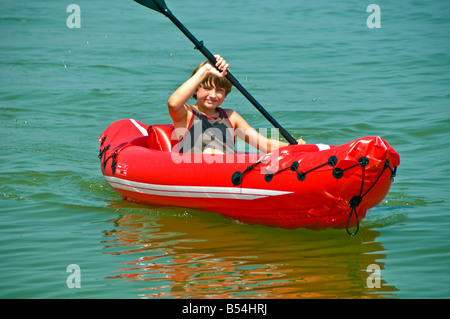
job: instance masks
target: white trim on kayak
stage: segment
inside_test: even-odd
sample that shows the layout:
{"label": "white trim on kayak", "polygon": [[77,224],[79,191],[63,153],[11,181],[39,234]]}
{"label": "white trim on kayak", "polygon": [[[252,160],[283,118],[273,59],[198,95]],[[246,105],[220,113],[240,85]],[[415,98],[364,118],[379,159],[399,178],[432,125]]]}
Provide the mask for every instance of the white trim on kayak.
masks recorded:
{"label": "white trim on kayak", "polygon": [[330,146],[325,144],[320,143],[315,145],[318,147],[319,151],[327,150],[330,149]]}
{"label": "white trim on kayak", "polygon": [[227,187],[217,187],[170,185],[166,185],[150,184],[131,181],[115,177],[105,176],[105,179],[111,187],[141,193],[152,195],[175,197],[186,197],[209,198],[224,198],[250,200],[262,198],[270,196],[278,196],[293,193],[291,192],[262,189],[239,188]]}
{"label": "white trim on kayak", "polygon": [[148,133],[146,129],[142,127],[138,122],[137,124],[137,121],[133,119],[130,119],[130,120],[135,126],[144,136],[148,136]]}

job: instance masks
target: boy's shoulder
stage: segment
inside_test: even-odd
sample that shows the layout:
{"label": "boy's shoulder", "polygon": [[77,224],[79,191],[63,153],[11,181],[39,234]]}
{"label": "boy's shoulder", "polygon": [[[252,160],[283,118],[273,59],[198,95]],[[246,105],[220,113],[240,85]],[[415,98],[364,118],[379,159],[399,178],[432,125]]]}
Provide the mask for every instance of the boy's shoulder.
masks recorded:
{"label": "boy's shoulder", "polygon": [[232,109],[226,108],[228,109],[221,109],[228,115],[226,116],[230,116],[234,113],[238,114]]}

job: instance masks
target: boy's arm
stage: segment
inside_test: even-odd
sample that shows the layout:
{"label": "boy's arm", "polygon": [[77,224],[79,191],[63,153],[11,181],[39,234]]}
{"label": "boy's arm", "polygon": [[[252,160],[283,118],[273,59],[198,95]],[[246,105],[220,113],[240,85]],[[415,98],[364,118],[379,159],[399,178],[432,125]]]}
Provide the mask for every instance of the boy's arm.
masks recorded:
{"label": "boy's arm", "polygon": [[190,78],[177,89],[171,96],[168,101],[169,114],[174,122],[175,123],[179,122],[186,121],[187,113],[186,104],[188,101],[196,91],[198,87],[205,77],[206,75],[206,70],[202,67],[195,75]]}
{"label": "boy's arm", "polygon": [[[232,111],[230,118],[234,126],[236,135],[247,143],[261,151],[261,152],[268,153],[276,149],[290,145],[287,143],[272,139],[268,139],[259,133],[248,124],[239,114],[234,111]],[[298,143],[301,144],[305,144],[305,141],[299,138]]]}

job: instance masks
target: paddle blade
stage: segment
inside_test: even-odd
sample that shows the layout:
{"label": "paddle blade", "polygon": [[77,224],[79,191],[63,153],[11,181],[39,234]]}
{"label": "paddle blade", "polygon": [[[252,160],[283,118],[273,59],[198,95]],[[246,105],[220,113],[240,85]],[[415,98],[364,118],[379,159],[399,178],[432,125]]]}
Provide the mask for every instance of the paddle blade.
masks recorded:
{"label": "paddle blade", "polygon": [[138,3],[149,8],[164,14],[165,11],[168,10],[167,6],[164,0],[134,0]]}

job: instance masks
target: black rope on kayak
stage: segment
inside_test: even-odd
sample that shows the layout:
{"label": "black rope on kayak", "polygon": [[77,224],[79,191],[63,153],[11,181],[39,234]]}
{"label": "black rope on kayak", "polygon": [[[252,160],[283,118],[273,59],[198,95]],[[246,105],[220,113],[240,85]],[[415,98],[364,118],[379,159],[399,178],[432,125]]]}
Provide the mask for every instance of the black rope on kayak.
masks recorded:
{"label": "black rope on kayak", "polygon": [[110,145],[107,146],[102,148],[103,145],[107,137],[107,135],[103,136],[105,137],[102,137],[100,144],[100,148],[98,158],[101,159],[103,154],[109,149]]}
{"label": "black rope on kayak", "polygon": [[[344,176],[344,172],[361,165],[362,171],[362,177],[360,193],[352,197],[349,202],[349,205],[351,209],[347,223],[346,228],[347,233],[351,236],[354,236],[359,230],[360,223],[359,222],[359,218],[357,212],[357,208],[361,203],[364,197],[376,184],[381,177],[385,170],[389,168],[391,172],[391,178],[395,177],[397,168],[392,169],[389,164],[389,160],[386,161],[382,170],[377,178],[365,193],[363,193],[365,174],[365,168],[369,163],[369,159],[366,157],[360,157],[357,164],[348,167],[343,169],[336,167],[338,160],[334,155],[329,158],[327,162],[319,165],[304,172],[299,172],[299,162],[295,161],[288,167],[273,173],[265,173],[265,181],[270,182],[276,174],[289,170],[293,171],[297,173],[297,179],[300,181],[305,181],[307,174],[324,166],[328,165],[333,168],[332,172],[333,178],[340,179]],[[355,216],[356,222],[356,230],[350,233],[349,226],[353,215]],[[248,167],[253,169],[256,165]]]}
{"label": "black rope on kayak", "polygon": [[[352,236],[356,235],[359,230],[359,219],[357,213],[356,206],[357,208],[362,200],[360,197],[356,196],[355,196],[350,200],[349,204],[351,208],[350,214],[347,222],[346,229],[347,233],[351,236]],[[349,224],[353,213],[355,214],[356,222],[356,229],[352,234],[349,230]]]}
{"label": "black rope on kayak", "polygon": [[328,165],[334,168],[333,169],[332,175],[337,179],[339,179],[343,177],[343,171],[347,170],[351,168],[360,165],[358,164],[356,165],[343,170],[339,168],[335,167],[338,161],[337,157],[333,155],[329,158],[327,162],[319,165],[304,172],[299,172],[298,170],[299,166],[299,162],[298,161],[294,161],[291,165],[290,167],[285,168],[273,173],[269,173],[271,172],[265,174],[265,180],[266,182],[270,182],[273,178],[273,176],[279,173],[283,172],[287,170],[295,171],[297,174],[297,178],[300,182],[301,181],[305,180],[307,174],[324,166]]}
{"label": "black rope on kayak", "polygon": [[[366,195],[367,193],[362,196],[361,196],[363,191],[365,175],[365,167],[369,162],[367,158],[366,157],[362,157],[358,160],[362,168],[362,180],[361,185],[360,194],[356,196],[353,196],[351,200],[349,201],[349,205],[351,209],[348,220],[346,226],[346,230],[349,235],[352,236],[356,235],[356,234],[359,230],[359,220],[356,208],[360,205],[362,201],[362,197]],[[349,230],[349,226],[353,213],[355,214],[356,222],[356,229],[352,234]],[[384,170],[385,169],[383,169],[380,175],[380,177]],[[374,185],[377,182],[375,181]]]}
{"label": "black rope on kayak", "polygon": [[112,173],[114,176],[116,169],[118,163],[116,159],[119,153],[124,149],[130,146],[133,146],[133,144],[129,143],[119,148],[114,150],[114,151],[110,156],[106,158],[106,151],[110,149],[110,145],[106,146],[104,149],[100,151],[99,157],[100,159],[102,154],[104,158],[102,164],[103,170],[105,170],[107,162],[112,158],[111,167]]}
{"label": "black rope on kayak", "polygon": [[[265,177],[266,182],[270,182],[273,178],[273,176],[277,174],[287,170],[296,171],[298,180],[302,181],[306,178],[306,174],[324,166],[328,164],[334,168],[333,172],[333,176],[337,178],[341,178],[344,170],[333,167],[337,164],[337,160],[336,156],[331,156],[327,162],[317,166],[304,172],[298,172],[299,165],[299,161],[294,161],[289,167],[285,168],[273,173],[266,173],[264,179]],[[264,161],[258,161],[251,165],[246,168],[243,172],[237,171],[233,174],[231,178],[233,185],[237,186],[241,184],[244,175],[248,172],[252,170]],[[346,169],[345,170],[352,168],[353,166]]]}
{"label": "black rope on kayak", "polygon": [[107,160],[106,156],[106,153],[109,149],[111,145],[107,145],[107,146],[100,150],[99,155],[99,159],[101,159],[103,155],[103,159],[102,164],[104,170],[106,166],[106,162],[107,162],[109,158],[109,156]]}
{"label": "black rope on kayak", "polygon": [[[115,170],[115,169],[117,165],[116,159],[118,152],[120,149],[115,150],[111,155],[106,158],[106,151],[107,149],[105,147],[104,154],[104,158],[102,162],[103,171],[104,170],[105,170],[107,162],[112,158],[113,160],[111,166],[112,172],[114,176]],[[107,148],[109,149],[109,144]]]}
{"label": "black rope on kayak", "polygon": [[112,175],[115,175],[115,171],[117,166],[117,162],[116,159],[118,152],[118,150],[115,150],[111,157],[112,157],[111,170],[112,168]]}
{"label": "black rope on kayak", "polygon": [[100,147],[103,146],[104,143],[107,137],[107,135],[104,135],[106,136],[102,137],[100,144]]}
{"label": "black rope on kayak", "polygon": [[105,169],[107,160],[106,157],[106,153],[109,149],[111,145],[110,144],[104,147],[103,146],[107,137],[107,135],[105,135],[105,136],[101,138],[100,144],[100,148],[98,156],[98,158],[101,160],[103,156],[102,166],[104,170]]}
{"label": "black rope on kayak", "polygon": [[[360,205],[362,201],[364,196],[368,194],[368,193],[376,184],[379,180],[388,167],[391,172],[391,179],[393,179],[396,175],[397,166],[393,170],[390,166],[389,159],[386,160],[382,170],[374,182],[364,194],[363,193],[364,182],[365,176],[365,167],[369,162],[366,157],[362,157],[358,160],[363,170],[362,176],[362,180],[360,194],[352,197],[353,198],[349,201],[349,205],[351,208],[350,214],[347,222],[346,229],[347,233],[351,236],[354,236],[358,232],[359,228],[359,220],[356,208]],[[356,222],[356,229],[352,234],[349,230],[349,226],[353,213],[355,214]]]}
{"label": "black rope on kayak", "polygon": [[232,180],[233,185],[237,186],[241,184],[244,176],[246,173],[252,170],[256,167],[261,163],[265,161],[258,161],[253,164],[249,166],[241,173],[240,171],[236,171],[232,176],[231,180]]}

